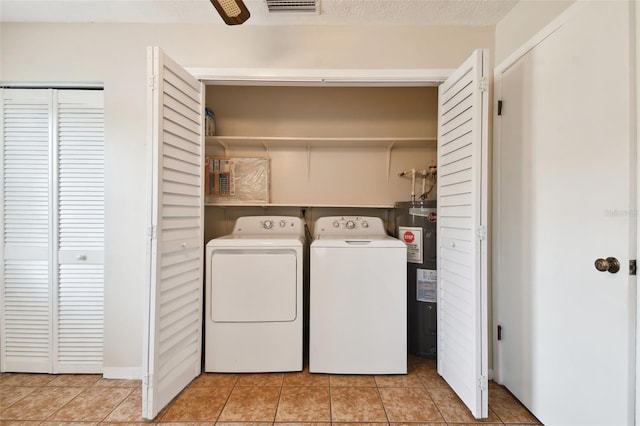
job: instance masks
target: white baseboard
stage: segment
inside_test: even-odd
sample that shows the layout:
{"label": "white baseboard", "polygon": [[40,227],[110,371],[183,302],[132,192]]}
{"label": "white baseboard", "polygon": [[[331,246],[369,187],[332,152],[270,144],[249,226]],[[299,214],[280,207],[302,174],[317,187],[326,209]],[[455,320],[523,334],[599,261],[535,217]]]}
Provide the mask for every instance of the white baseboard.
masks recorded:
{"label": "white baseboard", "polygon": [[103,366],[103,377],[107,379],[115,379],[138,380],[142,380],[142,374],[141,367],[111,367]]}

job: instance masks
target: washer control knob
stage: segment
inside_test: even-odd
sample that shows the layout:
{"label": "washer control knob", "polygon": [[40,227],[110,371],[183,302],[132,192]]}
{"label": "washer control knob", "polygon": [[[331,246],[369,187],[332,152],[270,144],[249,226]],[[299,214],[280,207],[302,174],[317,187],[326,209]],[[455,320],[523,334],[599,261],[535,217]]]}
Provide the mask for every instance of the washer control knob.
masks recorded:
{"label": "washer control knob", "polygon": [[280,228],[281,227],[285,227],[286,226],[286,222],[285,220],[281,220],[279,223]]}
{"label": "washer control knob", "polygon": [[368,228],[368,222],[366,221],[362,221],[361,224],[362,227],[364,228]]}
{"label": "washer control knob", "polygon": [[350,220],[345,223],[345,227],[348,229],[354,229],[355,227],[355,222],[351,220]]}
{"label": "washer control knob", "polygon": [[263,224],[264,229],[272,229],[273,225],[273,221],[270,220],[266,220]]}
{"label": "washer control knob", "polygon": [[338,221],[334,221],[333,223],[333,227],[336,228],[338,228],[340,225]]}

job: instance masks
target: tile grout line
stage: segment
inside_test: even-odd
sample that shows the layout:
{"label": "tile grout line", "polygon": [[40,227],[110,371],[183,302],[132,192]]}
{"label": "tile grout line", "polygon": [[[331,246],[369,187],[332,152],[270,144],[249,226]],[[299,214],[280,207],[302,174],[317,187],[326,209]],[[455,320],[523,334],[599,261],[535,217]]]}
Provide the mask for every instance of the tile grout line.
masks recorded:
{"label": "tile grout line", "polygon": [[231,396],[237,385],[240,380],[240,376],[236,374],[235,376],[235,380],[231,389],[229,393],[225,399],[225,401],[220,410],[220,411],[213,422],[214,422],[214,424],[218,422]]}
{"label": "tile grout line", "polygon": [[389,424],[392,422],[391,421],[387,412],[387,410],[381,396],[378,382],[376,379],[375,375],[374,374],[373,378],[376,385],[376,391],[380,400],[385,416],[387,420],[387,424]]}
{"label": "tile grout line", "polygon": [[[21,401],[32,393],[36,391],[39,387],[33,386],[12,386],[14,387],[18,387],[33,388],[33,390],[27,394],[15,401],[11,404],[4,408],[0,411],[0,415],[6,410],[10,408],[14,405]],[[5,421],[1,419],[0,419],[0,421]],[[8,387],[12,387],[10,386],[5,386]]]}
{"label": "tile grout line", "polygon": [[436,408],[436,409],[446,424],[449,425],[450,423],[443,414],[438,404],[433,398],[429,390],[429,389],[422,380],[420,377],[420,380],[426,393],[429,398],[433,403]]}
{"label": "tile grout line", "polygon": [[[82,394],[86,388],[84,388],[84,390],[80,392],[71,399],[65,403],[56,410],[53,413],[43,420],[41,420],[41,423],[45,422],[52,418],[54,416],[68,404],[75,400],[78,396]],[[48,387],[45,383],[45,385],[41,386],[42,389],[46,389]]]}
{"label": "tile grout line", "polygon": [[[331,381],[331,374],[327,376],[329,391],[328,389],[329,395],[329,420],[330,424],[333,424],[333,420],[332,401],[332,395],[331,388],[332,390]],[[309,373],[311,374],[310,370]]]}
{"label": "tile grout line", "polygon": [[[94,385],[88,386],[75,386],[71,385],[67,386],[49,386],[46,384],[40,387],[43,389],[54,387],[64,387],[82,388],[83,390],[70,400],[68,401],[51,414],[50,416],[40,422],[43,423],[49,421],[56,421],[52,417],[59,413],[62,409],[75,400],[81,395],[87,391],[94,388]],[[128,389],[129,392],[120,403],[118,403],[116,407],[108,413],[100,420],[90,420],[86,421],[92,423],[97,422],[98,424],[103,422],[106,418],[130,396],[133,391],[133,388],[124,388],[116,387],[119,389]],[[61,422],[86,422],[83,420],[75,420],[67,421],[61,420]],[[101,392],[106,389],[100,389]]]}
{"label": "tile grout line", "polygon": [[489,404],[487,404],[488,408],[488,414],[492,412],[496,417],[502,425],[506,425],[506,424],[498,415],[491,407]]}
{"label": "tile grout line", "polygon": [[[284,375],[287,373],[282,373],[282,380],[280,386],[279,394],[278,396],[278,400],[275,407],[275,412],[273,416],[273,421],[270,423],[275,424],[276,419],[279,407],[281,397],[283,388],[284,380]],[[254,384],[254,388],[256,387]]]}
{"label": "tile grout line", "polygon": [[134,388],[130,388],[128,394],[108,413],[97,423],[102,423],[125,402],[131,395],[134,391]]}
{"label": "tile grout line", "polygon": [[[489,395],[487,395],[487,404],[488,410],[493,411],[496,416],[500,422],[504,425],[505,425],[505,423],[502,419],[498,414],[498,413],[493,410],[492,410],[491,406],[489,402]],[[488,393],[489,392],[489,388],[487,388]]]}

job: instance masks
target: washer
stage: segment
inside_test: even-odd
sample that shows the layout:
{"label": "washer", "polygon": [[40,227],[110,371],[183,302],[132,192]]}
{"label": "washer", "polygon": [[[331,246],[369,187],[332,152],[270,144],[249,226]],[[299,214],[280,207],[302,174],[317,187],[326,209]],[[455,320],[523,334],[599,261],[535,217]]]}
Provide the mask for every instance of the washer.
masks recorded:
{"label": "washer", "polygon": [[258,372],[301,371],[303,366],[303,267],[304,223],[302,218],[283,216],[238,217],[231,235],[211,240],[206,248],[205,372]]}
{"label": "washer", "polygon": [[407,246],[401,241],[387,235],[382,220],[376,217],[344,217],[336,216],[319,218],[314,224],[314,239],[310,248],[310,332],[309,365],[310,371],[316,373],[357,374],[407,374],[406,274]]}

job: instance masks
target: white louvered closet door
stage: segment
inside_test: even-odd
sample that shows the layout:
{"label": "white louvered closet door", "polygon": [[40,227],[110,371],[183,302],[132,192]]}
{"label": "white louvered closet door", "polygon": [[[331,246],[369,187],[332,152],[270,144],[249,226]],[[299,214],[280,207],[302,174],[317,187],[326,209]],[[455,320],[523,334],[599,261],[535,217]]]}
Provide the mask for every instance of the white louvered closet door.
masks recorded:
{"label": "white louvered closet door", "polygon": [[150,86],[149,91],[152,139],[150,145],[152,152],[151,214],[150,223],[149,303],[145,342],[143,390],[143,417],[151,419],[200,373],[202,344],[203,264],[204,239],[203,232],[204,193],[203,186],[204,152],[203,121],[204,89],[202,84],[157,48],[149,48],[148,57]]}
{"label": "white louvered closet door", "polygon": [[438,188],[438,365],[438,371],[468,407],[476,418],[488,417],[488,392],[487,385],[488,363],[487,286],[487,208],[488,185],[487,172],[488,134],[488,62],[486,50],[478,50],[439,87]]}
{"label": "white louvered closet door", "polygon": [[102,373],[103,357],[104,230],[104,117],[103,90],[64,90],[57,92],[56,112],[57,144],[57,226],[58,258],[56,306],[57,324],[55,343],[56,361],[54,365],[54,373]]}
{"label": "white louvered closet door", "polygon": [[51,372],[52,352],[52,286],[52,225],[50,221],[51,209],[51,149],[52,125],[51,120],[52,90],[36,90],[0,89],[2,96],[1,109],[2,147],[1,154],[2,182],[1,186],[3,207],[0,223],[2,230],[2,279],[0,297],[0,337],[1,371],[47,373]]}
{"label": "white louvered closet door", "polygon": [[0,291],[0,358],[2,371],[56,373],[97,373],[102,371],[103,299],[103,144],[103,92],[98,90],[84,91],[45,89],[2,89],[2,130],[2,184],[0,188],[4,205],[0,222],[0,233],[3,237]]}

